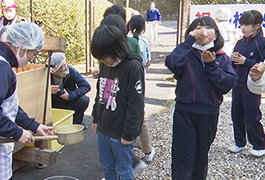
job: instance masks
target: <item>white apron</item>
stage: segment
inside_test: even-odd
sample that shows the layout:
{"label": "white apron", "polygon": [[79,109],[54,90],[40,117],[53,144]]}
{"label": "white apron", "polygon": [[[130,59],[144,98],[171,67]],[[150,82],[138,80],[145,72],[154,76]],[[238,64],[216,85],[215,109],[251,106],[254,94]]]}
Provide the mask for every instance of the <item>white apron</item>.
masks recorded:
{"label": "white apron", "polygon": [[[7,180],[11,178],[12,176],[12,152],[14,148],[14,143],[0,143],[0,179],[3,180]],[[3,110],[3,115],[9,117],[10,120],[14,122],[18,111],[18,102],[19,102],[17,93],[17,89],[16,88],[14,92],[11,96],[4,100],[2,104],[0,105]],[[2,60],[9,64],[4,58],[0,56],[0,60]],[[4,138],[2,137],[0,136],[0,138]]]}

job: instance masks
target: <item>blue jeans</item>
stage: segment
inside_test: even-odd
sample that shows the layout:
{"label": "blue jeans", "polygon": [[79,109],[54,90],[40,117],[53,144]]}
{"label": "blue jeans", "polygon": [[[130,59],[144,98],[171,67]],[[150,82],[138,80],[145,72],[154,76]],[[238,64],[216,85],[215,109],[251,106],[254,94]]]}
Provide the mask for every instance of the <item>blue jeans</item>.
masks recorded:
{"label": "blue jeans", "polygon": [[115,139],[104,135],[98,131],[97,133],[98,135],[98,148],[100,160],[101,165],[104,170],[106,180],[132,180],[134,179],[132,169],[132,157],[133,153],[134,141],[132,144],[128,145],[122,145],[120,139]]}

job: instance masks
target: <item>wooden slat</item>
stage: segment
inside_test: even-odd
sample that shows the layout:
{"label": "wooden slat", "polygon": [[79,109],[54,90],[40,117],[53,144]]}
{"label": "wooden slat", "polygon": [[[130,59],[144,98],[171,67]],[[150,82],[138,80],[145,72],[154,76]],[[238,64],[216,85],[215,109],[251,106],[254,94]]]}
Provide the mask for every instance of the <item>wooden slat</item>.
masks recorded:
{"label": "wooden slat", "polygon": [[14,69],[16,73],[18,73],[30,70],[38,68],[44,68],[45,66],[45,64],[27,64],[26,66],[18,68],[12,68]]}
{"label": "wooden slat", "polygon": [[37,163],[48,165],[55,164],[56,162],[56,151],[51,150],[47,149],[41,149],[37,147],[27,147],[27,146],[25,147],[19,151],[13,154],[13,159],[19,160],[22,161]]}
{"label": "wooden slat", "polygon": [[14,142],[14,148],[13,153],[14,153],[22,149],[24,146],[17,142]]}
{"label": "wooden slat", "polygon": [[16,160],[13,160],[12,166],[12,170],[15,171],[18,169],[19,169],[28,165],[28,162]]}
{"label": "wooden slat", "polygon": [[51,37],[44,37],[44,46],[41,51],[42,52],[51,52],[49,51],[56,52],[65,52],[66,50],[66,39],[65,39],[61,37],[53,36],[49,36]]}

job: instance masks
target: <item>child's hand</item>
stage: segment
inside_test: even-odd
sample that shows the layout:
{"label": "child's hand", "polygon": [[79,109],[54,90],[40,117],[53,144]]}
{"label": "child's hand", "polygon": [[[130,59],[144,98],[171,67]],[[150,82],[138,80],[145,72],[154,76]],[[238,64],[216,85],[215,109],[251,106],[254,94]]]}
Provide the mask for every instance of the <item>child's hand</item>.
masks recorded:
{"label": "child's hand", "polygon": [[230,58],[234,63],[234,64],[238,65],[242,64],[243,65],[246,59],[246,57],[242,56],[244,55],[238,54],[238,56],[233,54],[230,56]]}
{"label": "child's hand", "polygon": [[18,140],[18,141],[21,145],[25,145],[34,143],[35,141],[33,135],[28,131],[23,129],[23,132],[21,136]]}
{"label": "child's hand", "polygon": [[91,126],[95,134],[96,132],[97,134],[97,123],[93,123]]}
{"label": "child's hand", "polygon": [[193,36],[196,40],[200,40],[201,41],[208,37],[208,33],[206,29],[205,28],[201,28],[199,29],[195,29],[192,31],[190,31],[189,35]]}
{"label": "child's hand", "polygon": [[121,144],[126,145],[132,144],[132,141],[128,141],[123,139],[122,137],[121,139]]}
{"label": "child's hand", "polygon": [[55,126],[48,126],[41,124],[40,124],[37,129],[37,131],[40,135],[45,136],[53,135],[54,134],[50,131],[55,128],[53,127]]}
{"label": "child's hand", "polygon": [[202,51],[201,55],[204,62],[210,62],[214,61],[216,57],[216,53],[214,52],[212,52],[212,53],[206,50]]}
{"label": "child's hand", "polygon": [[145,67],[147,68],[151,65],[151,61],[149,61],[147,62]]}
{"label": "child's hand", "polygon": [[259,64],[257,63],[253,66],[251,67],[253,68],[251,68],[249,73],[253,81],[255,81],[259,80],[262,76],[264,72],[264,70],[260,72],[257,68],[259,67]]}

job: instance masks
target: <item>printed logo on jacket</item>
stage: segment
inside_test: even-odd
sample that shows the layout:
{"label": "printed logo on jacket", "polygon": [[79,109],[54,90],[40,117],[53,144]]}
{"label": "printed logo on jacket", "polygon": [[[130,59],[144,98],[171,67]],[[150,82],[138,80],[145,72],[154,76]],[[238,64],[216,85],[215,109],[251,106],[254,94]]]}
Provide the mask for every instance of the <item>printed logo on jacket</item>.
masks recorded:
{"label": "printed logo on jacket", "polygon": [[[106,78],[100,77],[99,84],[99,103],[104,104],[106,104],[106,109],[109,109],[114,112],[117,107],[116,97],[118,92],[120,91],[119,83],[119,79],[117,78],[114,79],[114,80]],[[141,94],[142,92],[142,84],[140,80],[138,81],[137,81],[135,85],[135,89],[138,94]]]}
{"label": "printed logo on jacket", "polygon": [[116,98],[118,91],[120,90],[119,85],[119,80],[120,79],[116,78],[114,80],[101,77],[100,76],[99,89],[99,103],[106,104],[106,109],[111,109],[111,111],[115,111],[116,107],[117,107]]}

